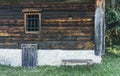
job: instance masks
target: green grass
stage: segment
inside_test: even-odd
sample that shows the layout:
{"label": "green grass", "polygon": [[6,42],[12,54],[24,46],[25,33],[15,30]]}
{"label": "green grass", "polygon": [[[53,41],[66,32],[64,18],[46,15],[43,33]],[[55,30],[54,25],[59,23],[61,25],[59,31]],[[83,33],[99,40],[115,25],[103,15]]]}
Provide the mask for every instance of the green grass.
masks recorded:
{"label": "green grass", "polygon": [[120,76],[120,57],[114,56],[116,55],[106,54],[107,55],[103,57],[103,61],[102,64],[97,64],[93,66],[91,66],[90,71],[85,67],[87,66],[76,66],[74,67],[70,66],[66,67],[66,72],[63,66],[57,67],[49,66],[45,66],[39,67],[35,69],[27,69],[19,67],[15,68],[10,66],[6,66],[0,65],[0,76]]}

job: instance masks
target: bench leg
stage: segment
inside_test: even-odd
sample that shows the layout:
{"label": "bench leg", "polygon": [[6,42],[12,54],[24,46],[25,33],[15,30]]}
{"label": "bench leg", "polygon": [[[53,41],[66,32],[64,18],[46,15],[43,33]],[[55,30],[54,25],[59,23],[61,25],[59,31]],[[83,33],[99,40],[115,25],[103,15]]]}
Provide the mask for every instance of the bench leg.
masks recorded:
{"label": "bench leg", "polygon": [[90,64],[91,66],[90,62],[87,62],[87,68],[90,72]]}
{"label": "bench leg", "polygon": [[64,63],[64,71],[66,71],[66,64],[68,63]]}

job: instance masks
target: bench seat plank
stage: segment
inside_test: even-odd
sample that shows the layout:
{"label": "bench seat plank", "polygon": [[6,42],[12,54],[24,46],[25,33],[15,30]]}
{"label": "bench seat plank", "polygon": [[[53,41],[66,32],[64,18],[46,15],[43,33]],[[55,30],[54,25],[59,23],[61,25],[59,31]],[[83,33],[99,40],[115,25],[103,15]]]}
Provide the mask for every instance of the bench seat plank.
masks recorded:
{"label": "bench seat plank", "polygon": [[63,59],[62,62],[65,63],[89,63],[93,61],[90,59]]}

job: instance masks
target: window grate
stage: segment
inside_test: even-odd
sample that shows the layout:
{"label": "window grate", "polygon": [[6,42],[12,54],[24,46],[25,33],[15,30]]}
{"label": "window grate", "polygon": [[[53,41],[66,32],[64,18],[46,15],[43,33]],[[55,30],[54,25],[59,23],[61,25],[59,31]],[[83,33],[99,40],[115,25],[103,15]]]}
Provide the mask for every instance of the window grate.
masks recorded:
{"label": "window grate", "polygon": [[26,31],[30,32],[31,31],[35,32],[33,31],[39,31],[39,15],[26,15]]}

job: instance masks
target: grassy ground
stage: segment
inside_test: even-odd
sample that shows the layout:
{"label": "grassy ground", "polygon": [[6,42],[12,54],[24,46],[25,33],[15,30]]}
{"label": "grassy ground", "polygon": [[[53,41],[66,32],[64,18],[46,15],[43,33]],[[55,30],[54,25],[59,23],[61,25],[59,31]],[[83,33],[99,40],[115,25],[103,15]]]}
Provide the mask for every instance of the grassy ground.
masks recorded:
{"label": "grassy ground", "polygon": [[14,67],[0,65],[0,76],[120,76],[120,57],[117,57],[113,55],[107,54],[105,54],[107,55],[103,57],[103,61],[102,64],[98,64],[91,67],[90,70],[92,71],[90,71],[85,67],[87,66],[81,66],[69,67],[71,66],[67,67],[66,68],[66,72],[63,66],[59,67],[53,67],[47,66],[39,67],[35,69],[29,70],[31,69],[26,69],[18,67],[19,68],[12,68]]}

